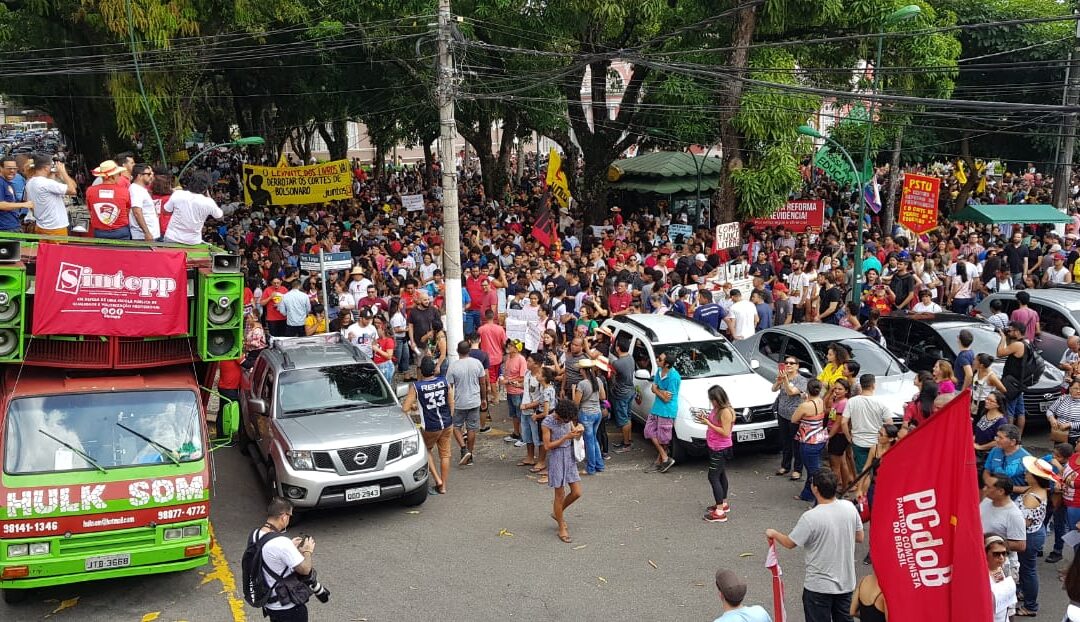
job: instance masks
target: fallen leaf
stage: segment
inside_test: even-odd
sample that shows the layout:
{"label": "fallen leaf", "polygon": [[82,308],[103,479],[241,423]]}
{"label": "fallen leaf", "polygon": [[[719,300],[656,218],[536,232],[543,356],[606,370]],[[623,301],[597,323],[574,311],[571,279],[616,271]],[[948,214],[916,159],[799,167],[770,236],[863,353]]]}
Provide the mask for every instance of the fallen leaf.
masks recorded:
{"label": "fallen leaf", "polygon": [[751,552],[744,552],[739,555],[740,559],[741,558],[751,557],[755,554]]}
{"label": "fallen leaf", "polygon": [[597,578],[600,582],[605,584],[609,582],[604,578],[605,577],[599,576],[597,577]]}
{"label": "fallen leaf", "polygon": [[498,531],[498,536],[507,537],[513,537],[514,535],[513,533],[504,528],[505,529],[500,529],[499,533]]}
{"label": "fallen leaf", "polygon": [[573,550],[579,550],[583,549],[587,547],[587,544],[584,544],[580,545],[573,547]]}
{"label": "fallen leaf", "polygon": [[416,510],[411,510],[406,512],[406,513],[412,515],[416,515],[420,514],[420,511]]}
{"label": "fallen leaf", "polygon": [[658,569],[658,568],[657,564],[653,561],[652,560],[648,560],[648,564],[654,569]]}
{"label": "fallen leaf", "polygon": [[702,587],[706,584],[699,582],[695,582],[694,585],[698,587]]}
{"label": "fallen leaf", "polygon": [[144,614],[141,619],[141,622],[151,622],[158,619],[160,616],[160,611],[152,612]]}
{"label": "fallen leaf", "polygon": [[66,609],[68,609],[76,606],[79,600],[79,596],[74,598],[62,600],[59,605],[52,613],[54,614]]}

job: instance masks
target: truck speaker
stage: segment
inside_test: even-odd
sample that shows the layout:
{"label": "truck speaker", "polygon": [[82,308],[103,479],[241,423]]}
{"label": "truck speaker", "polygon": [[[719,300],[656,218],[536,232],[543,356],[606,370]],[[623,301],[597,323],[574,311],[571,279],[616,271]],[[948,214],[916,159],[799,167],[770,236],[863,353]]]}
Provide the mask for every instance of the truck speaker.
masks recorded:
{"label": "truck speaker", "polygon": [[21,260],[21,242],[18,240],[9,240],[5,239],[0,241],[0,263],[13,263]]}
{"label": "truck speaker", "polygon": [[[25,267],[21,264],[1,264],[0,269],[0,362],[15,362],[22,361],[24,357],[25,302],[26,276]],[[3,241],[3,249],[17,257],[19,253],[19,241],[13,241],[13,246],[6,241]]]}
{"label": "truck speaker", "polygon": [[202,360],[207,362],[234,359],[240,357],[243,341],[243,277],[239,272],[231,273],[218,273],[202,269],[198,271],[196,294],[196,314],[194,331],[196,336],[197,353]]}
{"label": "truck speaker", "polygon": [[211,257],[211,271],[214,273],[240,273],[240,256],[235,254],[213,254]]}

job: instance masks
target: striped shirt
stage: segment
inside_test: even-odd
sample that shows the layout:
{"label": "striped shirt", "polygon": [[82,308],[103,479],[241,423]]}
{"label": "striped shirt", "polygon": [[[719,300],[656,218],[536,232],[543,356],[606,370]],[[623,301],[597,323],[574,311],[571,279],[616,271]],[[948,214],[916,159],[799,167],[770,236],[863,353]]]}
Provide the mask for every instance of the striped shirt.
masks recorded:
{"label": "striped shirt", "polygon": [[1068,423],[1070,428],[1069,435],[1074,436],[1080,434],[1080,401],[1067,394],[1057,399],[1048,409],[1047,414],[1051,415],[1056,419],[1058,423]]}

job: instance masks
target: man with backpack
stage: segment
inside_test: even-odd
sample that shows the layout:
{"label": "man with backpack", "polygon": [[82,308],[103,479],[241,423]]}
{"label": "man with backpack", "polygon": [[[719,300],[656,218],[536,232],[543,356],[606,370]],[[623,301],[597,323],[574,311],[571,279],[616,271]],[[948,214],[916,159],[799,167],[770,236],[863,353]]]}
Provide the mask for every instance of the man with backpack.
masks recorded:
{"label": "man with backpack", "polygon": [[309,583],[313,571],[312,558],[315,542],[313,537],[290,538],[284,533],[291,519],[294,507],[288,500],[274,496],[268,505],[266,522],[250,535],[242,562],[244,596],[249,605],[262,608],[264,615],[271,622],[308,622],[306,602],[313,593]]}
{"label": "man with backpack", "polygon": [[[1033,348],[1025,339],[1026,325],[1019,321],[1011,321],[1004,331],[999,330],[1000,340],[996,353],[996,357],[1006,357],[1002,378],[1002,382],[1006,388],[1007,405],[1005,413],[1010,422],[1015,424],[1022,434],[1026,420],[1023,397],[1023,390],[1034,384],[1042,373],[1039,363],[1035,356]],[[1020,294],[1026,294],[1023,290]]]}

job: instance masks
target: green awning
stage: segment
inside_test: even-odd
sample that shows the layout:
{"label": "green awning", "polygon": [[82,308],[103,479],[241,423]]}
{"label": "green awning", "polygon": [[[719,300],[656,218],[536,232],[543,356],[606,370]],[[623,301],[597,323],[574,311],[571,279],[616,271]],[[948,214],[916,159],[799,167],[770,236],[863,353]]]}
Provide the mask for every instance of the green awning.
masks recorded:
{"label": "green awning", "polygon": [[968,205],[950,217],[951,220],[959,222],[969,222],[985,224],[1045,224],[1072,223],[1072,218],[1050,205],[1030,204],[1018,204],[1014,205]]}
{"label": "green awning", "polygon": [[653,193],[666,195],[697,192],[698,188],[698,168],[701,168],[701,192],[711,192],[718,187],[722,162],[719,158],[699,156],[684,152],[653,152],[642,154],[636,157],[620,160],[612,164],[608,179],[616,179],[610,183],[611,189],[646,193]]}

